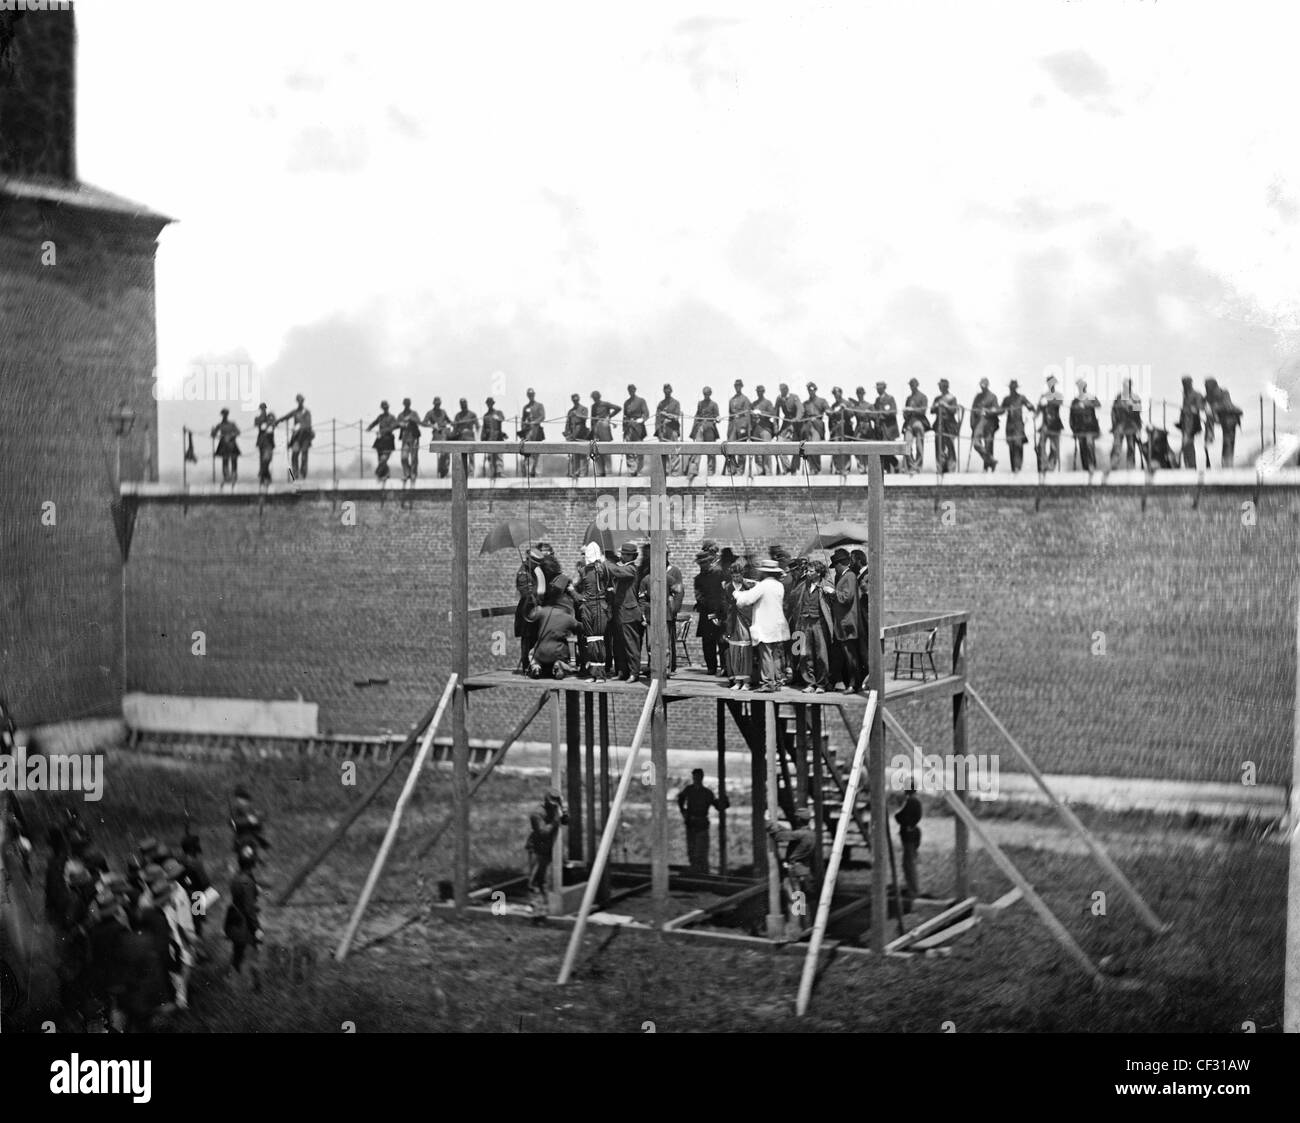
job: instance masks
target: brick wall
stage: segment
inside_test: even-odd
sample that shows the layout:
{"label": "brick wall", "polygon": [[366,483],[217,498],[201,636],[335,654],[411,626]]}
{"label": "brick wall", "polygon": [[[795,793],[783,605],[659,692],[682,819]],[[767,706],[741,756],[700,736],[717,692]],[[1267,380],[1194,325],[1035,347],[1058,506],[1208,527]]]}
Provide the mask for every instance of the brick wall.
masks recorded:
{"label": "brick wall", "polygon": [[[1267,488],[1252,527],[1242,521],[1247,488],[1158,487],[1143,506],[1141,488],[974,486],[944,489],[891,485],[887,492],[886,607],[969,608],[971,612],[971,679],[1045,769],[1179,779],[1238,780],[1243,760],[1254,761],[1260,783],[1287,783],[1295,672],[1295,599],[1300,488]],[[129,688],[149,691],[312,700],[320,704],[322,729],[344,732],[404,731],[424,710],[446,676],[450,568],[448,491],[427,490],[404,504],[396,492],[284,495],[142,500],[128,575]],[[562,561],[571,561],[596,507],[593,492],[536,486],[528,498],[516,491],[471,491],[472,605],[512,603],[516,558],[511,551],[478,558],[477,546],[493,523],[528,513],[545,522]],[[690,559],[707,526],[739,503],[788,525],[788,542],[798,546],[813,532],[813,518],[865,518],[864,488],[819,488],[811,501],[803,490],[715,487],[682,494],[685,529],[672,537],[674,559],[691,575]],[[471,620],[471,668],[510,667],[518,657],[510,619]],[[471,736],[504,734],[528,696],[514,689],[474,693]],[[708,703],[679,702],[670,711],[670,744],[700,749],[712,745],[713,709]],[[947,707],[934,701],[905,707],[900,719],[929,750],[945,751]],[[636,720],[631,706],[616,706],[617,740],[627,743]],[[998,751],[987,725],[972,721],[972,751]],[[190,654],[195,630],[205,632],[206,655]],[[345,525],[344,501],[355,504],[356,526]],[[843,741],[841,723],[828,719],[828,728]],[[376,677],[388,684],[355,686]]]}
{"label": "brick wall", "polygon": [[[111,507],[115,496],[116,442],[108,417],[124,400],[139,416],[122,445],[122,475],[129,479],[156,473],[156,404],[151,393],[156,356],[154,309],[154,250],[161,219],[143,219],[8,195],[0,181],[0,559],[0,686],[23,724],[113,713],[121,706],[122,567]],[[43,242],[54,242],[54,264],[42,264]],[[42,524],[43,504],[51,508],[52,525]]]}

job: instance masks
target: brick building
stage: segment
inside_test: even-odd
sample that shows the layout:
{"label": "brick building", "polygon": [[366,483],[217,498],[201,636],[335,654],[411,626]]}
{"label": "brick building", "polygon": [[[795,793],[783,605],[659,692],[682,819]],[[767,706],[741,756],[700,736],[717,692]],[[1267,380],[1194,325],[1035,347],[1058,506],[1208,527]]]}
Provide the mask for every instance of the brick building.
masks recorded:
{"label": "brick building", "polygon": [[22,724],[112,714],[118,710],[124,671],[124,552],[134,511],[117,501],[116,479],[155,479],[157,417],[152,389],[156,359],[154,264],[157,237],[169,219],[77,180],[75,157],[75,30],[72,10],[0,11],[0,429],[0,688]]}

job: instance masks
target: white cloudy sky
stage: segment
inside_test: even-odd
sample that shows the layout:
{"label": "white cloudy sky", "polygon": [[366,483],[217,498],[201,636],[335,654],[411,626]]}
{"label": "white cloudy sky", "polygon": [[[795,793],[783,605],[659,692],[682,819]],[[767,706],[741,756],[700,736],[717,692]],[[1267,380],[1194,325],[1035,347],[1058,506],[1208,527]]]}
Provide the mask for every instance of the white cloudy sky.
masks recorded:
{"label": "white cloudy sky", "polygon": [[[1150,365],[1156,394],[1176,399],[1180,374],[1217,375],[1246,406],[1273,380],[1296,393],[1300,308],[1294,264],[1300,208],[1299,77],[1286,5],[1133,3],[564,4],[272,2],[224,7],[187,0],[79,3],[79,171],[82,178],[178,217],[158,249],[159,364],[164,380],[178,384],[194,360],[247,358],[275,408],[302,390],[320,419],[373,417],[380,396],[480,400],[493,389],[511,415],[531,384],[554,415],[572,390],[601,389],[621,402],[629,379],[653,402],[666,379],[689,405],[707,381],[724,399],[732,381],[856,386],[884,378],[900,397],[913,374],[929,394],[941,375],[968,401],[980,377],[1039,393],[1045,366],[1073,363]],[[183,406],[165,405],[161,425],[179,427]]]}

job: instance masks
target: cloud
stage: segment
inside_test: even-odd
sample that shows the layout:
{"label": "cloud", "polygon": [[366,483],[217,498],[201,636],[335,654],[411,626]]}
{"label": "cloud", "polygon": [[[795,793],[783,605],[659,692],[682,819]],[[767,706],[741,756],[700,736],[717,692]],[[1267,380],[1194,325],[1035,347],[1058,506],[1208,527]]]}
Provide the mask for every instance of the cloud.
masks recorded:
{"label": "cloud", "polygon": [[358,125],[350,125],[340,130],[313,124],[298,131],[291,140],[290,152],[285,167],[291,173],[327,172],[352,173],[361,171],[367,164],[368,146],[364,130]]}
{"label": "cloud", "polygon": [[1112,102],[1113,86],[1106,71],[1087,51],[1076,49],[1062,51],[1043,57],[1040,62],[1059,89],[1089,110],[1114,115],[1120,111]]}

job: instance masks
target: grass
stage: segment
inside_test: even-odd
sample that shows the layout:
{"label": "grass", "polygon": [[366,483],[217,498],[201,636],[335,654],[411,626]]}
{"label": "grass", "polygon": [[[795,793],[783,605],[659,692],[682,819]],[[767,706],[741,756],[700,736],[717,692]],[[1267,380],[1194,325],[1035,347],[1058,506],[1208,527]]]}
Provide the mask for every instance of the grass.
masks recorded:
{"label": "grass", "polygon": [[[589,934],[572,984],[554,987],[568,932],[492,919],[444,920],[421,907],[449,874],[450,836],[424,863],[413,860],[414,849],[449,809],[450,778],[440,770],[422,777],[353,954],[341,965],[330,958],[383,834],[399,787],[395,779],[286,908],[265,907],[264,989],[257,995],[220,974],[228,950],[213,922],[208,939],[215,960],[195,976],[191,1011],[171,1023],[175,1031],[342,1031],[349,1022],[359,1031],[559,1031],[642,1032],[644,1022],[667,1031],[935,1031],[948,1020],[961,1031],[1228,1032],[1251,1020],[1263,1031],[1281,1023],[1286,850],[1276,842],[1229,830],[1213,835],[1166,823],[1088,815],[1090,828],[1114,838],[1112,854],[1173,933],[1148,942],[1127,903],[1084,857],[1027,846],[1010,849],[1019,866],[1090,956],[1106,956],[1137,989],[1096,991],[1022,901],[955,941],[947,958],[903,960],[840,956],[824,968],[808,1018],[794,1019],[792,1006],[803,959],[757,950],[688,945],[600,929]],[[150,834],[176,843],[188,808],[204,841],[210,873],[223,892],[230,879],[225,794],[239,781],[250,783],[268,819],[273,849],[262,879],[279,886],[383,766],[359,762],[356,786],[343,786],[341,762],[269,760],[240,766],[136,757],[123,753],[109,759],[104,801],[80,809],[116,869],[132,841]],[[483,786],[473,812],[473,867],[487,885],[522,869],[526,816],[545,786],[541,780],[501,774]],[[983,851],[971,858],[973,891],[987,902],[1009,887]],[[624,815],[628,859],[648,858],[648,802]],[[923,849],[923,881],[947,884],[945,856]],[[747,860],[745,809],[735,802],[734,860]],[[1105,915],[1095,915],[1097,891],[1107,892]],[[1145,845],[1123,847],[1139,831]]]}

